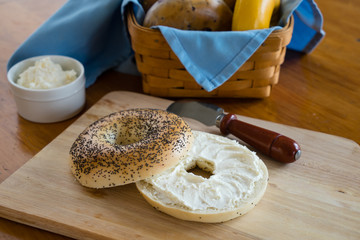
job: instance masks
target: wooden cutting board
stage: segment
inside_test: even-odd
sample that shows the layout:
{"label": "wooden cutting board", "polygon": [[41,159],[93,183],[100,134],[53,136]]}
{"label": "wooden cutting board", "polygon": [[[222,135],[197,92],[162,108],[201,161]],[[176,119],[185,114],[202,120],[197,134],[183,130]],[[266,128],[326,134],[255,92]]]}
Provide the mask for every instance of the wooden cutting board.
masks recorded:
{"label": "wooden cutting board", "polygon": [[[270,179],[267,191],[258,205],[246,215],[221,224],[208,224],[182,221],[155,210],[141,197],[134,184],[109,189],[97,190],[81,187],[71,174],[68,163],[68,151],[74,140],[83,129],[97,119],[112,112],[137,107],[147,107],[165,109],[171,102],[166,100],[130,92],[114,92],[107,95],[41,151],[0,185],[0,216],[12,220],[75,238],[90,239],[266,239],[360,239],[360,147],[352,141],[342,138],[306,130],[239,116],[242,120],[280,132],[298,141],[302,147],[303,155],[297,162],[285,165],[271,160],[261,155],[269,170]],[[193,120],[188,120],[193,129],[219,133],[215,127],[207,127]]]}

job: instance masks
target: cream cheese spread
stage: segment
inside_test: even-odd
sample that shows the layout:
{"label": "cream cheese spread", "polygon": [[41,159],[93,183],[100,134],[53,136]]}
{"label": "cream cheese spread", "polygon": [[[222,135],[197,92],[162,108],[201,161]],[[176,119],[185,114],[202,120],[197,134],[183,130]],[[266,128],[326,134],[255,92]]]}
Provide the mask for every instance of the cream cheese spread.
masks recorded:
{"label": "cream cheese spread", "polygon": [[[158,200],[166,204],[173,205],[194,211],[203,210],[209,211],[214,210],[223,210],[230,209],[244,202],[255,190],[255,183],[263,178],[263,173],[260,166],[260,160],[255,153],[233,140],[223,137],[211,134],[201,132],[193,131],[195,138],[194,145],[186,157],[175,166],[160,174],[145,180],[154,189],[153,193]],[[196,166],[202,169],[211,172],[211,176],[206,178],[187,171]]]}
{"label": "cream cheese spread", "polygon": [[53,63],[49,57],[44,58],[39,60],[35,62],[35,65],[30,67],[20,74],[16,83],[24,87],[32,89],[45,89],[56,88],[68,84],[73,81],[77,78],[75,70],[64,71],[60,65]]}

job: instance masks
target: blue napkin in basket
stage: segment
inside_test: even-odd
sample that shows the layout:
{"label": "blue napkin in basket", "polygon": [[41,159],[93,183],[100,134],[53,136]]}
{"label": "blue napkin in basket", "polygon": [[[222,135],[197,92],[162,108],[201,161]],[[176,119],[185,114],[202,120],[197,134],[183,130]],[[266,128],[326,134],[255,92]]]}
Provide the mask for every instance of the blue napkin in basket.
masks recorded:
{"label": "blue napkin in basket", "polygon": [[[31,35],[13,54],[8,63],[8,69],[16,63],[26,58],[39,55],[58,54],[74,57],[83,63],[86,71],[86,87],[92,85],[100,74],[113,67],[124,73],[138,74],[133,58],[133,52],[131,48],[130,38],[127,31],[124,11],[127,6],[131,4],[138,21],[142,22],[144,15],[144,11],[137,0],[70,0]],[[267,29],[242,32],[220,32],[184,31],[163,26],[159,26],[159,28],[170,45],[188,71],[205,90],[210,91],[224,83],[258,48],[272,31],[284,26],[291,14],[295,17],[294,31],[292,41],[287,48],[307,53],[311,52],[321,40],[324,35],[322,28],[323,19],[320,11],[313,0],[282,0],[283,15],[279,23],[279,27],[274,27]]]}

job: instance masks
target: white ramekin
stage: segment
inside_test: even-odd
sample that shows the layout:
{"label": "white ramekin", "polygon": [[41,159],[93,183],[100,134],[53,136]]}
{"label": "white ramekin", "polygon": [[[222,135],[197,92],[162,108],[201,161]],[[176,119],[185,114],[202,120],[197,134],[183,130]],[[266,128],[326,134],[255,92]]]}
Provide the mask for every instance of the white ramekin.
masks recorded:
{"label": "white ramekin", "polygon": [[[9,69],[7,76],[16,104],[19,115],[30,121],[41,123],[49,123],[62,121],[71,118],[80,112],[85,105],[86,98],[85,91],[85,84],[84,67],[80,62],[70,57],[55,55],[49,55],[45,56],[39,56],[27,59],[17,63]],[[61,65],[64,71],[73,69],[77,74],[77,79],[66,85],[60,87],[49,89],[31,89],[20,86],[16,82],[19,77],[19,75],[29,67],[34,66],[36,61],[45,57],[49,57],[53,62]]]}

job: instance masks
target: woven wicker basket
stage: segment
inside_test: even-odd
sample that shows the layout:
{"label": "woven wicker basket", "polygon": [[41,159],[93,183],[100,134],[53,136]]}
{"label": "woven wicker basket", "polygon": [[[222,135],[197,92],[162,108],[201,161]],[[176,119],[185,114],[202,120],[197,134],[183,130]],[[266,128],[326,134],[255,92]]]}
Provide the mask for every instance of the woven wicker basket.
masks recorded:
{"label": "woven wicker basket", "polygon": [[271,90],[273,85],[277,84],[279,78],[280,66],[283,62],[285,57],[286,47],[290,42],[292,36],[293,26],[293,17],[283,29],[274,31],[251,57],[238,69],[236,73],[221,86],[210,92],[203,89],[186,70],[172,50],[159,30],[147,28],[138,24],[132,11],[130,10],[127,15],[127,22],[129,31],[131,38],[132,47],[135,53],[136,64],[138,69],[142,76],[143,91],[148,94],[161,97],[213,97],[236,98],[262,98],[270,96]]}

